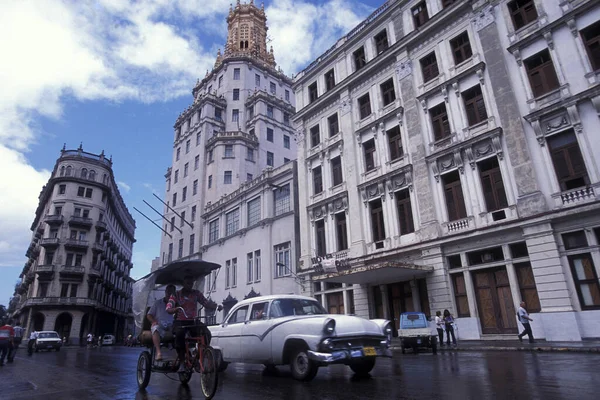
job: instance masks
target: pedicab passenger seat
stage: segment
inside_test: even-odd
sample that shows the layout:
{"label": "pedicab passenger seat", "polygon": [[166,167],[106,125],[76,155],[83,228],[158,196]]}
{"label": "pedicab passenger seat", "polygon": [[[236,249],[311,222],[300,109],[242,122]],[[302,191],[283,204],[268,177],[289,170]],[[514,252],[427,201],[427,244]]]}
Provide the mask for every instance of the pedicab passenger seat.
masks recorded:
{"label": "pedicab passenger seat", "polygon": [[[152,334],[150,330],[143,330],[140,334],[139,338],[140,343],[144,346],[149,347],[153,347]],[[165,335],[161,336],[161,344],[171,344],[175,342],[175,337],[172,331],[166,331]]]}

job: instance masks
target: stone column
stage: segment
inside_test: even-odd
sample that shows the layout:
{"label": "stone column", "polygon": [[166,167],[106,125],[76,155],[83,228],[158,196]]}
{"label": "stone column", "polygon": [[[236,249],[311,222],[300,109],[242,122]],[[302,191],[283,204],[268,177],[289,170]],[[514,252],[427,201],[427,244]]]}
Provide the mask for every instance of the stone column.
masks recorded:
{"label": "stone column", "polygon": [[356,315],[360,317],[366,318],[370,318],[369,306],[368,291],[368,285],[361,284],[359,285],[354,285],[353,290],[355,310]]}
{"label": "stone column", "polygon": [[379,285],[379,290],[381,291],[383,310],[383,318],[386,319],[390,319],[390,311],[388,294],[387,285]]}
{"label": "stone column", "polygon": [[433,247],[425,248],[422,251],[422,264],[428,266],[433,266],[434,270],[427,275],[426,279],[431,311],[432,310],[442,310],[446,309],[453,310],[453,304],[451,296],[451,289],[449,283],[449,278],[444,263],[441,247],[437,246]]}
{"label": "stone column", "polygon": [[417,312],[423,311],[421,309],[421,296],[417,283],[418,282],[414,279],[410,281],[411,290],[412,294],[413,309]]}

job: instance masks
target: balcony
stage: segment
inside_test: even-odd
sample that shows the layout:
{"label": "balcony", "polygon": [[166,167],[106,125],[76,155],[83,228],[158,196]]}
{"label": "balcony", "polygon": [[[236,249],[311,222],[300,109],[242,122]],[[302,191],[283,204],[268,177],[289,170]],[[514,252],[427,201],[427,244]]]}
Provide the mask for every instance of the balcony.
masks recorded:
{"label": "balcony", "polygon": [[555,207],[567,207],[596,200],[595,190],[593,186],[584,187],[565,191],[558,193],[552,195],[555,202]]}
{"label": "balcony", "polygon": [[89,246],[89,242],[86,240],[71,239],[67,239],[64,244],[65,248],[67,248],[79,250],[86,250]]}
{"label": "balcony", "polygon": [[81,266],[68,266],[64,265],[60,267],[60,278],[76,279],[81,280],[82,280],[85,273],[85,267]]}
{"label": "balcony", "polygon": [[96,221],[96,222],[95,226],[97,231],[102,232],[106,231],[107,229],[107,224],[103,221]]}
{"label": "balcony", "polygon": [[23,307],[38,305],[67,305],[90,306],[99,306],[96,300],[86,298],[68,297],[36,297],[34,298],[30,298],[25,301]]}
{"label": "balcony", "polygon": [[25,281],[28,283],[30,283],[34,281],[35,279],[35,273],[33,272],[28,272],[25,276]]}
{"label": "balcony", "polygon": [[35,271],[38,275],[38,279],[41,280],[49,280],[53,279],[54,276],[55,266],[51,264],[48,264],[44,265],[40,265],[36,266]]}
{"label": "balcony", "polygon": [[92,251],[98,253],[100,253],[104,251],[104,246],[102,244],[98,243],[93,243],[92,246]]}
{"label": "balcony", "polygon": [[79,216],[71,216],[69,220],[69,225],[72,226],[82,227],[85,228],[90,229],[93,224],[93,220],[90,218],[83,217]]}
{"label": "balcony", "polygon": [[42,238],[40,242],[40,245],[45,248],[54,248],[59,246],[60,242],[59,238]]}
{"label": "balcony", "polygon": [[445,234],[450,234],[466,230],[473,227],[472,217],[469,217],[461,219],[444,223],[442,225]]}
{"label": "balcony", "polygon": [[49,225],[60,225],[62,224],[64,219],[62,215],[46,215],[44,218],[44,222],[45,222]]}

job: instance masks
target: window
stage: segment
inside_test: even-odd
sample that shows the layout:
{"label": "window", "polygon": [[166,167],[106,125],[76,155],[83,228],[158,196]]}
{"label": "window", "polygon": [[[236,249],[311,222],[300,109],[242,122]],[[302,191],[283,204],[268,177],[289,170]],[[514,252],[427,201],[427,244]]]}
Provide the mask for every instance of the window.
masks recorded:
{"label": "window", "polygon": [[270,93],[274,95],[276,94],[276,84],[272,82],[270,82]]}
{"label": "window", "polygon": [[386,239],[384,220],[382,204],[381,198],[370,202],[369,207],[371,219],[371,233],[372,231],[373,242],[381,242]]}
{"label": "window", "polygon": [[225,171],[224,174],[224,184],[231,184],[232,182],[232,171]]}
{"label": "window", "polygon": [[219,108],[215,108],[215,119],[218,121],[222,121],[222,110]]}
{"label": "window", "polygon": [[386,50],[387,50],[389,46],[387,34],[387,32],[385,29],[379,33],[374,37],[376,49],[378,55],[382,53]]}
{"label": "window", "polygon": [[336,113],[327,118],[327,122],[328,120],[329,133],[329,137],[333,137],[339,133],[339,125],[338,114]]}
{"label": "window", "polygon": [[189,163],[185,163],[184,166],[184,177],[187,177],[188,176],[189,168]]}
{"label": "window", "polygon": [[38,292],[37,297],[47,297],[47,295],[49,283],[45,282],[40,282],[38,288]]}
{"label": "window", "polygon": [[286,164],[291,161],[289,158],[284,157],[284,164]]}
{"label": "window", "polygon": [[189,240],[189,255],[190,255],[194,254],[195,250],[194,248],[195,246],[195,234],[191,234]]}
{"label": "window", "polygon": [[249,306],[244,306],[234,311],[230,318],[228,319],[227,324],[230,324],[241,323],[245,322]]}
{"label": "window", "polygon": [[239,122],[239,109],[233,109],[232,112],[232,122]]}
{"label": "window", "polygon": [[175,217],[172,217],[170,223],[170,231],[172,232],[174,230],[175,224]]}
{"label": "window", "polygon": [[193,189],[192,194],[193,196],[197,195],[198,189],[198,181],[197,179],[193,181]]}
{"label": "window", "polygon": [[240,90],[236,88],[237,89],[233,89],[233,100],[235,101],[239,100]]}
{"label": "window", "polygon": [[498,162],[497,157],[493,157],[478,163],[483,193],[488,213],[489,212],[508,207],[507,200],[501,173]]}
{"label": "window", "polygon": [[267,141],[272,142],[274,141],[274,133],[273,129],[267,127],[266,136]]}
{"label": "window", "polygon": [[72,172],[72,168],[71,166],[67,166],[66,169],[66,176],[71,176]]}
{"label": "window", "polygon": [[311,128],[310,129],[311,147],[314,147],[320,144],[320,130],[319,125],[316,125]]}
{"label": "window", "polygon": [[93,189],[89,188],[86,188],[85,197],[88,198],[92,198]]}
{"label": "window", "polygon": [[290,126],[290,115],[288,113],[284,113],[283,116],[283,121],[284,125],[289,126]]}
{"label": "window", "polygon": [[248,110],[248,120],[250,120],[254,118],[254,107],[252,104],[249,108],[248,106],[247,112]]}
{"label": "window", "polygon": [[62,206],[55,206],[55,210],[54,215],[62,215]]}
{"label": "window", "polygon": [[462,93],[463,100],[465,105],[469,126],[472,126],[484,121],[488,118],[484,101],[480,85],[477,85],[472,88],[467,90]]}
{"label": "window", "polygon": [[177,193],[174,193],[172,197],[172,204],[174,208],[177,204]]}
{"label": "window", "polygon": [[315,101],[318,97],[318,93],[317,82],[315,82],[308,86],[309,98],[309,104]]}
{"label": "window", "polygon": [[376,140],[372,139],[362,144],[364,145],[363,146],[365,162],[365,169],[367,172],[372,170],[375,169],[375,141]]}
{"label": "window", "polygon": [[81,178],[83,179],[87,179],[88,171],[86,168],[82,168],[81,171]]}
{"label": "window", "polygon": [[520,258],[529,256],[527,247],[526,242],[519,242],[517,243],[513,243],[509,245],[510,253],[512,258]]}
{"label": "window", "polygon": [[361,46],[360,48],[355,51],[354,50],[353,57],[355,66],[355,70],[357,71],[364,67],[366,64],[366,59],[364,47]]}
{"label": "window", "polygon": [[326,91],[328,91],[334,88],[335,86],[335,76],[334,69],[332,69],[325,73],[325,81]]}
{"label": "window", "polygon": [[252,252],[248,253],[247,254],[247,283],[252,283],[253,281],[253,261],[254,261]]}
{"label": "window", "polygon": [[285,90],[285,100],[289,102],[290,100],[290,94],[289,90]]}
{"label": "window", "polygon": [[396,98],[393,79],[389,79],[389,80],[380,85],[382,97],[384,107],[392,103]]}
{"label": "window", "polygon": [[359,112],[360,119],[363,119],[371,115],[371,112],[370,97],[368,93],[362,96],[363,97],[358,98]]}
{"label": "window", "polygon": [[179,170],[176,170],[174,174],[174,183],[178,183],[179,175]]}
{"label": "window", "polygon": [[549,137],[547,139],[549,151],[551,156],[554,168],[560,187],[561,191],[573,189],[589,185],[589,179],[583,158],[574,131],[571,129]]}
{"label": "window", "polygon": [[274,118],[274,110],[273,106],[267,105],[267,117],[270,118]]}
{"label": "window", "polygon": [[472,57],[472,50],[469,39],[468,33],[466,31],[454,38],[455,39],[450,40],[450,44],[455,64],[458,65]]}
{"label": "window", "polygon": [[209,224],[209,243],[212,243],[219,239],[219,219],[218,219],[211,221]]}
{"label": "window", "polygon": [[397,126],[387,131],[387,135],[389,148],[390,152],[390,158],[392,161],[403,157],[403,149],[400,130],[400,126]]}
{"label": "window", "polygon": [[210,189],[212,186],[212,175],[209,175],[208,178],[208,188]]}
{"label": "window", "polygon": [[220,88],[222,85],[223,80],[223,76],[220,76],[218,79],[218,87]]}
{"label": "window", "polygon": [[315,221],[316,245],[316,256],[326,256],[326,241],[325,228],[325,224],[323,219]]}
{"label": "window", "polygon": [[287,135],[283,135],[283,144],[284,148],[289,149],[290,149],[290,137]]}
{"label": "window", "polygon": [[183,188],[182,193],[182,200],[180,201],[185,202],[187,198],[187,186]]}
{"label": "window", "polygon": [[600,70],[600,21],[599,21],[581,30],[581,35],[593,70]]}
{"label": "window", "polygon": [[231,261],[231,285],[232,287],[236,287],[237,285],[237,258],[233,258]]}
{"label": "window", "polygon": [[196,215],[196,211],[197,209],[195,205],[193,207],[192,205],[191,212],[191,220],[192,222],[195,221]]}
{"label": "window", "polygon": [[274,165],[274,154],[271,152],[267,151],[267,165],[273,167]]}
{"label": "window", "polygon": [[454,171],[447,174],[443,175],[442,179],[443,183],[445,197],[448,214],[448,220],[453,221],[467,217],[459,173],[458,171]]}
{"label": "window", "polygon": [[65,284],[67,283],[61,285],[61,292],[60,297],[67,297],[69,286],[69,284]]}
{"label": "window", "polygon": [[337,245],[337,251],[347,250],[348,248],[347,228],[346,217],[346,212],[336,213],[335,216],[336,233]]}
{"label": "window", "polygon": [[456,274],[451,274],[453,282],[455,300],[457,308],[457,317],[470,317],[470,313],[469,308],[465,282],[463,273]]}
{"label": "window", "polygon": [[448,117],[444,101],[436,106],[429,109],[434,135],[434,140],[437,141],[441,140],[450,136],[451,135]]}
{"label": "window", "polygon": [[170,243],[168,247],[168,262],[170,262],[172,261],[173,249],[173,243]]}
{"label": "window", "polygon": [[521,296],[521,300],[526,302],[528,312],[541,312],[541,307],[538,295],[535,281],[532,269],[531,264],[527,262],[525,263],[519,263],[514,265],[516,273]]}
{"label": "window", "polygon": [[186,154],[188,154],[189,153],[191,144],[191,140],[189,138],[186,142]]}
{"label": "window", "polygon": [[333,186],[335,186],[340,185],[343,181],[342,164],[341,160],[341,156],[338,156],[330,160],[331,166],[332,176],[332,180]]}
{"label": "window", "polygon": [[515,30],[517,30],[532,22],[536,20],[538,16],[533,0],[515,0],[508,3],[508,7]]}
{"label": "window", "polygon": [[586,253],[568,257],[571,267],[574,282],[576,287],[582,310],[596,309],[600,309],[600,286],[594,264],[590,253]]}
{"label": "window", "polygon": [[315,195],[321,193],[323,190],[323,183],[321,166],[319,166],[312,169],[313,181],[313,194]]}
{"label": "window", "polygon": [[183,256],[184,239],[183,238],[179,240],[178,245],[178,258],[182,258]]}
{"label": "window", "polygon": [[247,211],[248,219],[247,223],[248,227],[250,227],[256,224],[260,221],[261,217],[261,211],[260,196],[247,203]]}
{"label": "window", "polygon": [[546,49],[528,58],[524,62],[531,87],[534,97],[539,97],[559,87],[560,87],[549,51]]}
{"label": "window", "polygon": [[82,186],[78,187],[78,189],[77,196],[82,197],[85,195],[85,187],[80,187]]}
{"label": "window", "polygon": [[233,147],[234,146],[230,144],[226,144],[224,148],[224,157],[227,158],[234,158]]}
{"label": "window", "polygon": [[255,267],[255,282],[257,282],[261,280],[262,269],[261,262],[261,251],[257,249],[254,253],[255,257],[254,261]]}
{"label": "window", "polygon": [[437,63],[437,60],[435,52],[432,52],[420,60],[424,83],[428,82],[439,75],[439,71]]}
{"label": "window", "polygon": [[291,258],[291,246],[290,242],[277,245],[274,247],[275,253],[275,260],[276,264],[275,277],[277,278],[291,275],[291,266],[290,262]]}
{"label": "window", "polygon": [[214,161],[213,158],[213,149],[212,149],[208,151],[208,163],[212,163]]}
{"label": "window", "polygon": [[410,195],[409,190],[405,189],[399,191],[395,193],[397,211],[398,213],[400,231],[400,235],[403,235],[414,232],[414,225]]}
{"label": "window", "polygon": [[196,135],[196,146],[200,145],[201,139],[201,134],[199,131]]}
{"label": "window", "polygon": [[582,230],[578,231],[566,233],[562,235],[564,246],[566,250],[571,250],[586,247],[588,246],[588,243],[585,231]]}
{"label": "window", "polygon": [[234,68],[233,73],[233,79],[236,80],[240,80],[240,68]]}
{"label": "window", "polygon": [[226,214],[226,235],[228,236],[233,234],[237,231],[239,230],[239,208],[236,208],[236,209]]}
{"label": "window", "polygon": [[252,148],[248,147],[245,149],[247,150],[246,159],[248,161],[254,161],[254,150]]}
{"label": "window", "polygon": [[66,184],[63,184],[59,185],[59,194],[65,194],[66,192]]}
{"label": "window", "polygon": [[260,87],[261,85],[261,79],[260,75],[256,74],[255,75],[255,86],[256,86]]}
{"label": "window", "polygon": [[181,148],[177,148],[176,153],[176,161],[179,161],[180,159]]}
{"label": "window", "polygon": [[458,268],[462,268],[462,263],[460,254],[455,254],[457,255],[448,256],[447,259],[447,263],[449,268],[452,269]]}
{"label": "window", "polygon": [[425,0],[416,6],[411,9],[415,29],[417,29],[427,22],[429,19]]}
{"label": "window", "polygon": [[248,182],[253,180],[253,175],[251,173],[247,173],[247,179],[246,179]]}

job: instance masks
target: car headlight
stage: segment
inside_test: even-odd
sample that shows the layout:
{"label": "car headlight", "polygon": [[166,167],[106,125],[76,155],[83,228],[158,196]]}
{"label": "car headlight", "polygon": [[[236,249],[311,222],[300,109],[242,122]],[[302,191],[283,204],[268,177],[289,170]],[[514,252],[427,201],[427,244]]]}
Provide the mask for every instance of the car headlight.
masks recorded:
{"label": "car headlight", "polygon": [[384,325],[383,332],[386,337],[389,346],[391,343],[393,332],[391,322],[388,322],[388,323]]}
{"label": "car headlight", "polygon": [[323,332],[326,334],[332,334],[335,330],[335,326],[336,324],[334,319],[328,319],[324,325]]}

